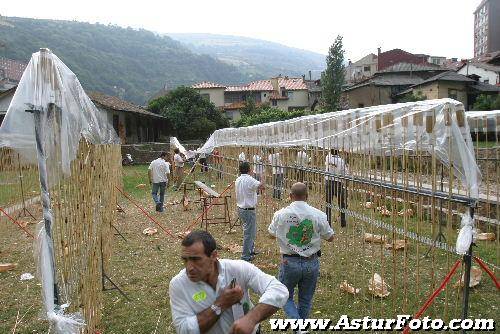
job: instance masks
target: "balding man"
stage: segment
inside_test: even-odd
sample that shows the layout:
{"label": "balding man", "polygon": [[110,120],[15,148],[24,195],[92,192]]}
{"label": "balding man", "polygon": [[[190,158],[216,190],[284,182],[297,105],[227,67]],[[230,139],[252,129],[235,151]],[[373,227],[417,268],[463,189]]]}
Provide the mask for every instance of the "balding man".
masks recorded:
{"label": "balding man", "polygon": [[[282,257],[279,274],[279,279],[289,289],[289,298],[283,309],[289,318],[300,319],[307,319],[312,305],[312,300],[319,274],[319,260],[321,239],[331,242],[334,236],[334,231],[329,225],[325,213],[307,204],[308,193],[307,187],[304,183],[298,182],[292,186],[290,197],[292,204],[276,212],[268,229],[271,237],[277,239]],[[296,285],[298,288],[298,304],[296,305],[293,298]]]}

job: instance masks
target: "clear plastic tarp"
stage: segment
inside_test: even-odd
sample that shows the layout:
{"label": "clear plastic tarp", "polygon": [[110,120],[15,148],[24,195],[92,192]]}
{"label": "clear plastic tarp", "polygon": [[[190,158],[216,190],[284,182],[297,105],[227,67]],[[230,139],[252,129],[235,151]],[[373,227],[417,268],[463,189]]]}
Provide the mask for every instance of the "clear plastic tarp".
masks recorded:
{"label": "clear plastic tarp", "polygon": [[106,144],[119,143],[119,139],[107,118],[106,113],[96,108],[94,104],[86,94],[76,76],[56,55],[47,50],[43,50],[33,54],[22,76],[0,129],[0,147],[9,147],[16,150],[29,162],[37,163],[37,152],[35,130],[35,113],[39,112],[40,117],[39,121],[42,128],[48,129],[52,128],[56,131],[44,131],[44,142],[47,143],[61,140],[59,145],[46,145],[47,160],[57,158],[60,162],[63,171],[68,175],[70,168],[70,163],[76,156],[80,140],[82,136],[94,144]]}
{"label": "clear plastic tarp", "polygon": [[477,197],[481,174],[475,159],[469,127],[465,119],[464,107],[461,103],[451,99],[441,99],[370,107],[306,116],[285,121],[274,122],[239,128],[229,128],[216,130],[198,152],[209,153],[216,147],[225,146],[255,146],[278,147],[314,146],[327,149],[335,148],[354,153],[368,153],[382,155],[390,155],[401,154],[404,150],[425,151],[435,155],[442,163],[453,168],[466,185],[472,197]]}
{"label": "clear plastic tarp", "polygon": [[119,140],[105,113],[97,109],[84,91],[75,74],[55,55],[49,49],[42,49],[38,52],[34,53],[23,74],[0,129],[0,147],[9,147],[21,154],[27,162],[37,163],[40,176],[41,199],[43,210],[43,220],[39,225],[39,232],[35,241],[36,262],[42,289],[42,295],[46,316],[55,332],[62,334],[77,334],[85,324],[80,313],[65,314],[64,310],[68,306],[70,301],[61,298],[58,285],[56,277],[56,267],[53,248],[52,231],[54,221],[50,192],[53,185],[65,175],[69,175],[71,162],[76,158],[80,141],[82,137],[92,144],[118,144]]}

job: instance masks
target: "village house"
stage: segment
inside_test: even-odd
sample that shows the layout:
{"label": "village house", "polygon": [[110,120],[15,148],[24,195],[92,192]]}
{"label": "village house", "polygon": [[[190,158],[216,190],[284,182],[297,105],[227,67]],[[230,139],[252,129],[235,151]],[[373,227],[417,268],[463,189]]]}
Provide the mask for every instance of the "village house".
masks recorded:
{"label": "village house", "polygon": [[486,54],[463,63],[458,70],[458,73],[468,76],[471,75],[476,75],[481,82],[488,83],[494,85],[500,85],[500,51]]}
{"label": "village house", "polygon": [[91,92],[87,94],[97,107],[107,113],[109,122],[112,123],[113,127],[119,136],[122,144],[133,144],[149,142],[157,142],[159,141],[168,142],[168,122],[166,118],[148,111],[143,108],[114,96],[110,96],[99,92]]}
{"label": "village house", "polygon": [[412,86],[421,82],[437,74],[446,70],[434,65],[417,65],[410,63],[398,63],[375,73],[372,77],[353,85],[349,86],[344,89],[341,97],[343,108],[359,108],[394,103],[397,101],[396,95]]}
{"label": "village house", "polygon": [[[108,117],[108,121],[112,124],[115,130],[119,136],[122,144],[132,144],[148,142],[168,141],[168,122],[165,117],[150,112],[140,107],[116,97],[97,92],[92,92],[87,94],[94,103],[96,107],[106,112]],[[15,93],[17,85],[0,93],[0,125],[1,125],[11,101]]]}
{"label": "village house", "polygon": [[[195,84],[191,86],[217,106],[224,110],[227,117],[234,122],[241,118],[241,109],[245,106],[245,102],[252,99],[257,106],[265,104],[284,110],[288,110],[305,109],[317,104],[317,92],[310,95],[308,87],[304,78],[295,78],[284,76],[279,76],[271,79],[254,81],[244,85],[225,86],[210,82],[203,82]],[[316,98],[316,103],[310,100]]]}
{"label": "village house", "polygon": [[500,87],[495,86],[482,82],[478,82],[478,81],[453,71],[448,71],[446,72],[440,73],[428,79],[414,85],[408,89],[398,94],[397,97],[403,97],[409,94],[420,94],[424,96],[428,99],[433,99],[450,98],[461,102],[467,111],[473,105],[478,95],[485,94],[498,95],[500,91]]}

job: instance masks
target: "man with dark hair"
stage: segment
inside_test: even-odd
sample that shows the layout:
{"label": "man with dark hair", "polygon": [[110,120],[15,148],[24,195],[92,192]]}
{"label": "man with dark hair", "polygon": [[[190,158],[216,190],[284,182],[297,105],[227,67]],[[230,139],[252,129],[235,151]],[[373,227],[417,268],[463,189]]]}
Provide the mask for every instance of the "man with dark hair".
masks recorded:
{"label": "man with dark hair", "polygon": [[174,150],[174,165],[176,182],[176,186],[177,190],[179,189],[182,183],[184,175],[184,167],[185,159],[181,156],[180,151],[177,147]]}
{"label": "man with dark hair", "polygon": [[[148,176],[150,185],[152,185],[152,192],[151,190],[152,197],[156,205],[156,212],[163,212],[164,208],[163,206],[164,200],[165,191],[168,181],[168,174],[170,174],[170,164],[166,161],[168,160],[166,152],[162,152],[159,157],[151,162],[148,169]],[[159,190],[159,196],[157,195]]]}
{"label": "man with dark hair", "polygon": [[[169,283],[169,293],[173,324],[178,334],[185,334],[206,333],[211,334],[234,333],[248,334],[256,333],[259,323],[269,317],[285,304],[288,297],[288,289],[271,275],[266,274],[250,263],[240,260],[218,259],[215,240],[207,231],[193,231],[185,237],[182,243],[182,251],[181,256],[185,266]],[[261,296],[257,305],[253,307],[249,295],[249,289]]]}
{"label": "man with dark hair", "polygon": [[250,175],[250,163],[246,161],[240,163],[239,168],[240,175],[235,182],[236,196],[238,215],[241,221],[244,233],[243,236],[243,248],[241,260],[252,261],[256,253],[254,248],[257,231],[256,213],[257,197],[257,191],[265,189],[262,182],[257,180]]}
{"label": "man with dark hair", "polygon": [[[306,203],[308,196],[308,188],[304,183],[298,182],[292,185],[290,197],[292,204],[276,212],[268,229],[271,237],[277,239],[282,257],[279,273],[279,280],[288,287],[289,295],[288,300],[283,309],[289,318],[298,319],[307,319],[312,305],[312,301],[319,274],[319,258],[321,243],[321,239],[331,242],[334,237],[334,231],[328,224],[326,214]],[[294,303],[294,288],[298,286],[298,304]],[[295,333],[305,333],[299,330]]]}
{"label": "man with dark hair", "polygon": [[331,227],[332,216],[331,210],[332,198],[336,195],[339,208],[340,209],[341,227],[345,227],[347,225],[345,212],[341,211],[348,206],[346,204],[347,190],[344,186],[344,182],[338,176],[343,176],[349,173],[348,167],[344,159],[339,155],[339,151],[336,149],[331,149],[325,160],[325,171],[336,175],[336,176],[328,175],[325,176],[325,193],[327,206],[326,211],[327,218]]}

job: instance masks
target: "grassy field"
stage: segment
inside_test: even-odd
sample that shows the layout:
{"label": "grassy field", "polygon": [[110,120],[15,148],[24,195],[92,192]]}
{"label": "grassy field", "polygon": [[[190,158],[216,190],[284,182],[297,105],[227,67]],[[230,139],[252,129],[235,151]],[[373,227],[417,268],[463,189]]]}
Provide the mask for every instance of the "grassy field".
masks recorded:
{"label": "grassy field", "polygon": [[[391,317],[397,314],[414,314],[442,280],[458,257],[454,254],[433,248],[427,257],[423,257],[430,247],[410,239],[406,251],[391,251],[382,245],[362,242],[364,233],[385,234],[389,239],[398,238],[389,231],[349,218],[347,228],[341,228],[335,222],[336,238],[333,244],[324,244],[321,260],[321,275],[314,301],[311,317],[336,319],[343,314],[351,316]],[[153,236],[144,236],[142,230],[156,226],[125,199],[121,197],[120,202],[126,213],[119,213],[116,227],[125,237],[126,241],[117,236],[113,237],[114,249],[109,276],[131,298],[129,302],[116,291],[104,292],[103,333],[174,333],[168,301],[168,283],[182,268],[179,239],[170,237],[161,231]],[[17,269],[0,274],[2,285],[0,292],[0,333],[47,333],[48,324],[39,319],[41,307],[38,280],[20,281],[19,276],[25,272],[35,273],[31,241],[12,224],[2,219],[0,223],[0,262],[18,262]],[[124,169],[124,189],[129,193],[160,222],[174,233],[185,231],[200,213],[199,204],[192,203],[189,211],[183,211],[182,206],[169,203],[181,200],[182,194],[168,187],[166,213],[156,214],[147,188],[135,187],[140,184],[147,184],[147,166],[131,166]],[[263,253],[256,257],[255,264],[263,270],[276,276],[280,260],[277,245],[267,237],[267,227],[275,210],[288,204],[286,200],[279,201],[271,200],[269,191],[259,199],[257,248]],[[498,319],[500,298],[490,279],[484,274],[481,283],[471,291],[470,316]],[[416,215],[409,220],[398,217],[381,217],[377,212],[362,208],[362,200],[351,200],[348,208],[370,217],[432,238],[437,232],[437,226],[426,224],[427,217]],[[461,275],[459,271],[445,290],[425,314],[445,319],[459,318],[461,313],[462,289],[452,287]],[[239,226],[230,234],[226,225],[216,225],[208,228],[220,245],[219,255],[224,258],[239,258],[240,253],[228,250],[231,245],[242,245],[242,232]],[[389,286],[390,295],[385,298],[374,297],[368,290],[368,281],[375,272],[380,274]],[[498,241],[478,244],[474,251],[487,261],[498,264]],[[214,185],[217,191],[221,191],[234,179],[216,180],[211,176],[197,174],[196,178]],[[443,229],[449,245],[453,245],[456,237],[456,226],[448,222]],[[344,280],[362,291],[355,296],[341,291],[338,286]],[[320,206],[321,198],[313,195],[310,202]],[[231,213],[234,218],[234,192],[231,192]],[[197,193],[189,192],[190,200],[196,199]],[[266,333],[270,332],[267,322],[264,327]],[[285,317],[280,310],[277,317]]]}

